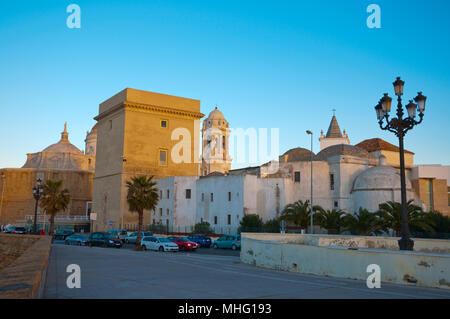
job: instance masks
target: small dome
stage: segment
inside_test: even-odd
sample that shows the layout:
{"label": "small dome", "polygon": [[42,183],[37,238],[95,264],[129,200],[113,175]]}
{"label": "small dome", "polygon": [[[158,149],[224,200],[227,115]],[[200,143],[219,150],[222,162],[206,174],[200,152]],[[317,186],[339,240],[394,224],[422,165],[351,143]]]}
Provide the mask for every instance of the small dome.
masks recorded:
{"label": "small dome", "polygon": [[319,152],[316,157],[315,160],[320,161],[324,161],[328,160],[328,158],[332,156],[343,155],[348,155],[358,157],[367,158],[369,159],[374,158],[370,153],[363,149],[355,146],[344,144],[340,144],[338,145],[333,145],[326,148]]}
{"label": "small dome", "polygon": [[309,150],[304,148],[298,147],[289,150],[282,155],[279,160],[281,162],[291,162],[304,161],[308,161],[311,159],[311,155],[312,153],[314,159],[315,154]]}
{"label": "small dome", "polygon": [[217,107],[211,112],[210,113],[208,117],[209,120],[224,120],[225,122],[225,118],[222,112],[221,111],[217,109]]}
{"label": "small dome", "polygon": [[[400,172],[394,168],[390,166],[382,165],[378,165],[378,166],[370,168],[362,172],[355,180],[352,191],[378,191],[401,190],[400,176]],[[406,187],[409,191],[411,189],[411,185],[410,181],[406,178]]]}

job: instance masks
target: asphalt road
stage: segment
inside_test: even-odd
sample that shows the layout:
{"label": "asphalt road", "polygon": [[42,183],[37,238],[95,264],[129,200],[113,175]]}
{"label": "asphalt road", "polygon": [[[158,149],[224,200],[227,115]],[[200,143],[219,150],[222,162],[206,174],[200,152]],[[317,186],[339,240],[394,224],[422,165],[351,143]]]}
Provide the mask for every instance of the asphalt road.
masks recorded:
{"label": "asphalt road", "polygon": [[[368,289],[364,281],[338,279],[264,269],[241,263],[238,256],[226,256],[217,254],[180,252],[176,253],[162,252],[136,252],[130,249],[125,249],[69,246],[54,244],[52,248],[45,290],[44,298],[178,298],[281,298],[285,299],[300,298],[450,298],[450,291],[443,290],[383,284],[380,289]],[[68,264],[78,264],[81,269],[81,288],[68,288],[66,284],[67,277],[71,275],[65,271]]]}

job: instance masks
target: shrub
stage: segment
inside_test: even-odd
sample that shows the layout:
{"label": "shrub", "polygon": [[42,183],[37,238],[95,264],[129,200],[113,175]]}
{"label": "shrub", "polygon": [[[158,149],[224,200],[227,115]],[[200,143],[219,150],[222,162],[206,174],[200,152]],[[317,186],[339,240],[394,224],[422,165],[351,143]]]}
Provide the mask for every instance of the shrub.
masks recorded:
{"label": "shrub", "polygon": [[215,233],[213,232],[215,231],[211,228],[209,223],[207,222],[201,222],[196,224],[195,223],[194,229],[194,233],[207,234]]}
{"label": "shrub", "polygon": [[240,224],[239,232],[262,232],[263,222],[260,216],[255,214],[251,214],[244,216],[241,221]]}

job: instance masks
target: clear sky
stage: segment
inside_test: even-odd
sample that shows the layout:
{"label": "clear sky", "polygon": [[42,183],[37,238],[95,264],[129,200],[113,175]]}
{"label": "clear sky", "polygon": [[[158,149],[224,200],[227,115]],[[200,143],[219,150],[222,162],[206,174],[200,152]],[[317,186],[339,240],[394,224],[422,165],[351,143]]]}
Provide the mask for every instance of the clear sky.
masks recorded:
{"label": "clear sky", "polygon": [[[25,162],[27,153],[36,152],[59,140],[63,125],[67,121],[71,142],[83,150],[86,131],[94,125],[99,103],[127,87],[192,98],[201,99],[201,111],[207,115],[217,104],[233,127],[280,128],[280,153],[297,146],[310,148],[306,128],[314,132],[314,150],[318,151],[320,130],[327,130],[334,107],[341,130],[345,128],[353,145],[367,138],[379,137],[397,145],[394,134],[379,129],[373,107],[385,91],[393,95],[392,83],[398,75],[405,80],[405,99],[411,99],[421,90],[428,98],[424,122],[407,134],[404,147],[416,153],[415,162],[419,164],[450,164],[450,104],[450,1],[429,0],[425,1],[402,0],[288,1],[213,0],[193,1],[147,0],[137,1],[42,0],[38,1],[0,1],[0,167],[21,167]],[[73,2],[81,7],[81,29],[68,29],[66,7]],[[366,7],[373,2],[381,7],[381,29],[368,29]]]}

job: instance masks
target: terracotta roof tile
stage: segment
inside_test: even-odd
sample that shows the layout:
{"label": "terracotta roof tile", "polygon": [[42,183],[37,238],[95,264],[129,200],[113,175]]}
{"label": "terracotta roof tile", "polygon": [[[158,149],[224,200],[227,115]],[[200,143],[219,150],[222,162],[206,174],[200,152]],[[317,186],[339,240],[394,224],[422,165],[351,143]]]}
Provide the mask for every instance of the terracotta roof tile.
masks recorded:
{"label": "terracotta roof tile", "polygon": [[[399,152],[399,148],[396,146],[387,142],[382,139],[378,138],[374,138],[372,139],[368,139],[363,141],[358,144],[354,145],[356,146],[363,149],[367,150],[368,152],[372,152],[382,150],[397,152]],[[414,153],[405,149],[405,153],[414,154]]]}

